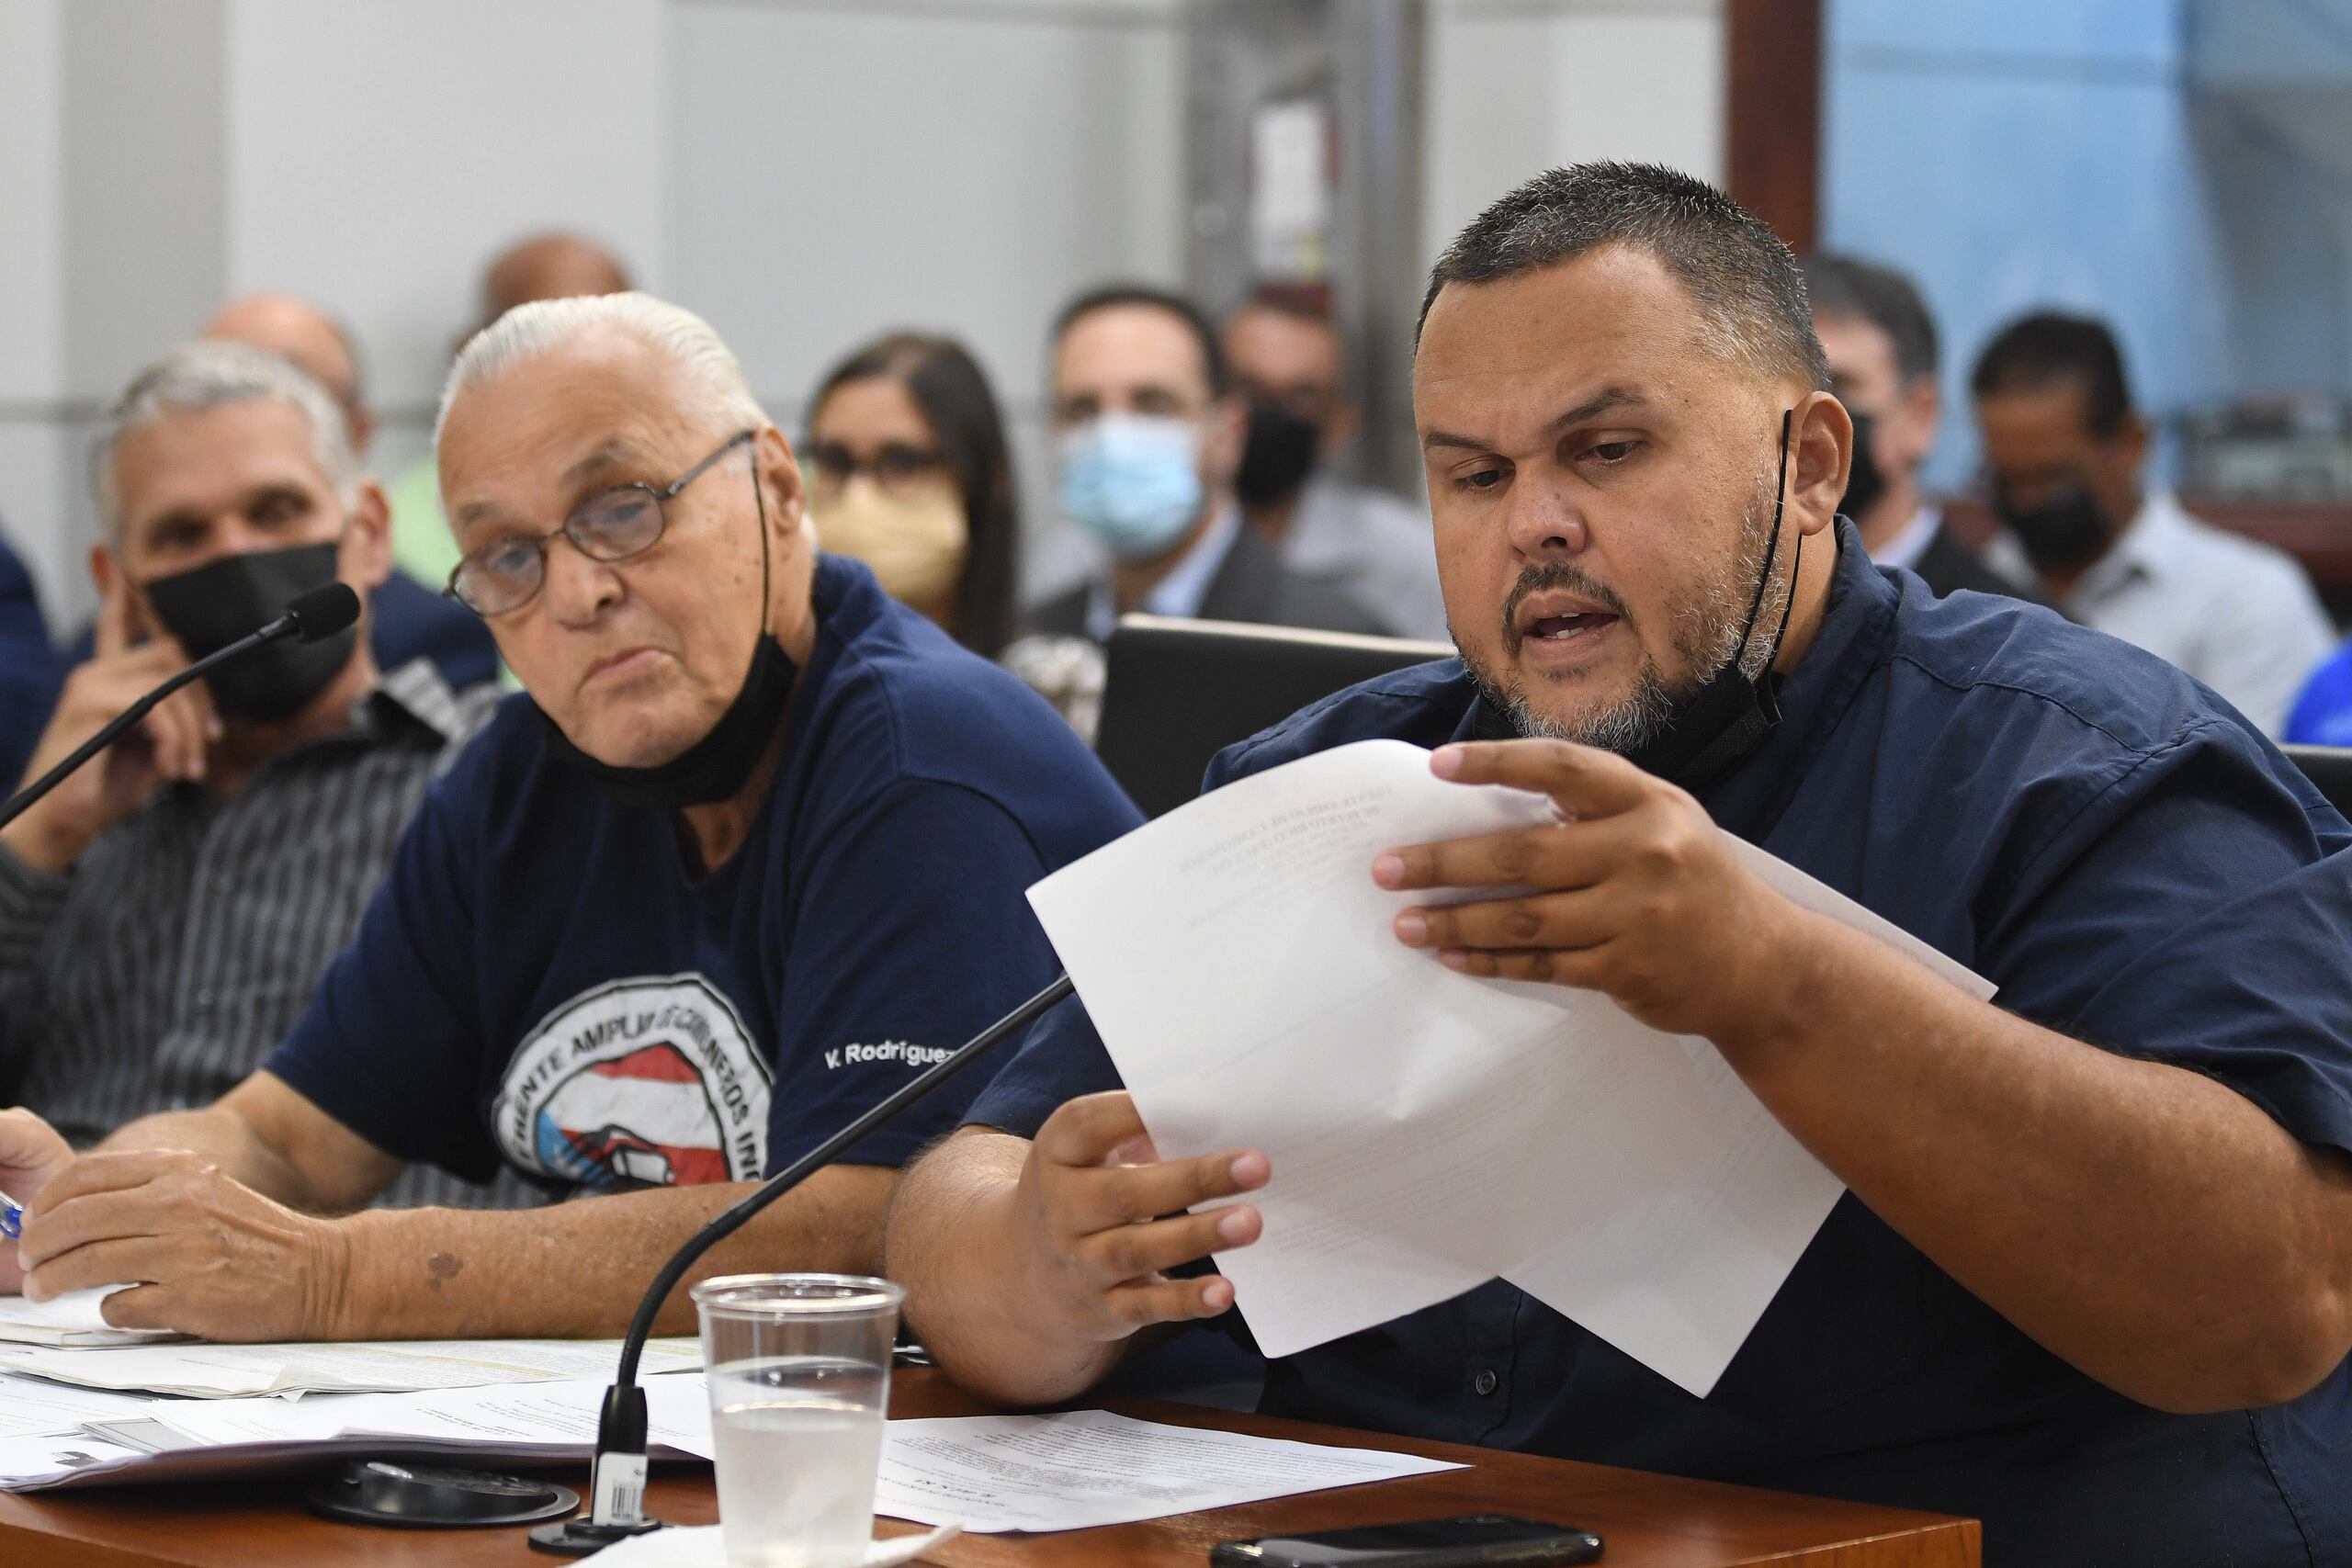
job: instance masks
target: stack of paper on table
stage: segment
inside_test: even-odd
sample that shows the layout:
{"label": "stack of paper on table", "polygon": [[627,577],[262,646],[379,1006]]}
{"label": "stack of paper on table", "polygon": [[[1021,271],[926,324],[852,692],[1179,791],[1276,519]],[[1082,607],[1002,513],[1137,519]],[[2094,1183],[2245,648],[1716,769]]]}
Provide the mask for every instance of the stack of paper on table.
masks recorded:
{"label": "stack of paper on table", "polygon": [[167,1330],[116,1328],[104,1321],[99,1303],[123,1286],[109,1285],[68,1293],[38,1304],[19,1295],[0,1296],[0,1342],[84,1348],[144,1344],[181,1337]]}
{"label": "stack of paper on table", "polygon": [[[1413,1312],[1501,1276],[1698,1395],[1710,1391],[1841,1194],[1841,1183],[1782,1129],[1707,1042],[1649,1030],[1598,992],[1462,976],[1396,941],[1390,922],[1401,908],[1442,899],[1383,891],[1369,875],[1380,850],[1559,822],[1548,797],[1502,787],[1454,785],[1430,773],[1428,751],[1400,741],[1344,745],[1233,784],[1156,820],[1037,884],[1029,897],[1164,1158],[1255,1146],[1272,1158],[1261,1241],[1218,1258],[1262,1351],[1281,1357]],[[1789,899],[1875,936],[1981,998],[1994,987],[1878,917],[1759,849],[1726,837],[1749,869]]]}
{"label": "stack of paper on table", "polygon": [[[394,1394],[322,1395],[298,1402],[271,1398],[228,1401],[154,1401],[139,1410],[96,1419],[70,1433],[0,1438],[0,1489],[25,1491],[244,1475],[312,1466],[322,1460],[392,1451],[487,1464],[585,1461],[593,1455],[600,1405],[609,1380],[598,1380]],[[646,1384],[650,1456],[657,1459],[709,1459],[711,1452],[707,1395],[700,1374],[659,1378]]]}
{"label": "stack of paper on table", "polygon": [[[617,1364],[620,1340],[496,1340],[302,1343],[232,1346],[188,1342],[105,1349],[0,1349],[0,1371],[22,1372],[91,1388],[205,1398],[242,1397],[259,1394],[416,1391],[608,1377]],[[687,1337],[649,1341],[640,1370],[648,1375],[698,1370],[702,1362],[698,1341]]]}

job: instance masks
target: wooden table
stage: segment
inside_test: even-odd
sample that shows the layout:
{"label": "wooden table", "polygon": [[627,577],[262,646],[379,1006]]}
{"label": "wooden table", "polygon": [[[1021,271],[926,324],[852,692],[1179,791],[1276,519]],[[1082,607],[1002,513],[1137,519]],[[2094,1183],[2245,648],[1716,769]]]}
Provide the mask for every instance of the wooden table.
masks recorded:
{"label": "wooden table", "polygon": [[[1484,1511],[1509,1512],[1594,1530],[1604,1538],[1606,1568],[1713,1568],[1763,1563],[1826,1568],[1971,1568],[1979,1562],[1979,1526],[1972,1521],[1577,1463],[1153,1402],[1109,1401],[1121,1413],[1165,1422],[1426,1455],[1464,1462],[1473,1468],[1131,1525],[1046,1535],[961,1537],[925,1559],[948,1568],[1099,1564],[1203,1568],[1210,1545],[1224,1540]],[[300,1511],[294,1483],[283,1480],[218,1486],[182,1484],[0,1497],[0,1565],[9,1568],[256,1568],[282,1563],[311,1568],[522,1568],[561,1562],[528,1551],[522,1529],[435,1532],[400,1531],[329,1523]],[[675,1524],[715,1523],[717,1504],[707,1467],[661,1467],[650,1490],[649,1510]],[[908,1417],[975,1414],[986,1409],[927,1369],[897,1373],[892,1414]],[[883,1533],[905,1533],[914,1528],[885,1520]]]}

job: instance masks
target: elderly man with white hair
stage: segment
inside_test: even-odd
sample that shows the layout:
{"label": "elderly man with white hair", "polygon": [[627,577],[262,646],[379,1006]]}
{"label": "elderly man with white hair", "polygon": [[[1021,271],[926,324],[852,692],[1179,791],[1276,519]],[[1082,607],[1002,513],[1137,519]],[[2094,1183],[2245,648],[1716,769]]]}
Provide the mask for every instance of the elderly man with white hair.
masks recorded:
{"label": "elderly man with white hair", "polygon": [[[660,1260],[770,1169],[803,1154],[1050,979],[1055,960],[1022,897],[1031,882],[1132,826],[1135,811],[1042,700],[886,596],[858,564],[817,555],[794,455],[752,398],[734,358],[700,319],[639,294],[522,305],[477,335],[453,367],[436,434],[442,489],[461,556],[449,592],[487,621],[526,694],[511,699],[419,811],[356,937],[269,1062],[209,1108],[148,1118],[78,1157],[30,1114],[0,1114],[0,1184],[28,1202],[20,1259],[0,1260],[0,1291],[22,1280],[34,1298],[123,1280],[107,1319],[232,1340],[615,1334]],[[712,1252],[705,1268],[873,1271],[899,1164],[956,1122],[972,1084],[878,1133]],[[413,1161],[481,1179],[504,1166],[575,1201],[529,1212],[354,1211]]]}
{"label": "elderly man with white hair", "polygon": [[[356,628],[317,645],[277,644],[180,692],[108,753],[0,831],[0,1095],[35,1108],[71,1145],[88,1145],[137,1117],[212,1100],[247,1077],[283,1036],[330,962],[353,933],[431,779],[488,714],[489,692],[460,699],[423,658],[381,674]],[[37,777],[170,674],[274,617],[293,594],[339,578],[363,593],[385,579],[389,561],[385,499],[356,461],[340,412],[318,385],[277,356],[231,344],[194,343],[138,376],[109,412],[95,470],[105,536],[90,560],[102,602],[94,652],[74,671],[29,766]],[[400,1200],[481,1200],[442,1177],[403,1183]]]}

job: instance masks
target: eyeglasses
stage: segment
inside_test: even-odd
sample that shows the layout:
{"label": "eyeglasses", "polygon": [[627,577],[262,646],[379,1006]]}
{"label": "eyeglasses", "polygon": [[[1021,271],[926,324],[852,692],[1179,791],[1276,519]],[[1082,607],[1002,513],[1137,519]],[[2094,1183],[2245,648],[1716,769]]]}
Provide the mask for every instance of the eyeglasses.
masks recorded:
{"label": "eyeglasses", "polygon": [[878,487],[892,495],[904,495],[916,490],[945,468],[945,457],[939,450],[899,443],[888,443],[863,459],[840,442],[813,443],[807,451],[813,496],[829,501],[862,472],[871,477]]}
{"label": "eyeglasses", "polygon": [[666,504],[732,450],[753,441],[758,432],[747,428],[736,434],[664,489],[641,481],[600,491],[577,505],[558,530],[543,535],[509,535],[488,542],[465,554],[454,570],[443,592],[484,618],[508,613],[533,599],[544,585],[548,546],[560,534],[589,558],[604,562],[622,561],[650,549],[666,533]]}

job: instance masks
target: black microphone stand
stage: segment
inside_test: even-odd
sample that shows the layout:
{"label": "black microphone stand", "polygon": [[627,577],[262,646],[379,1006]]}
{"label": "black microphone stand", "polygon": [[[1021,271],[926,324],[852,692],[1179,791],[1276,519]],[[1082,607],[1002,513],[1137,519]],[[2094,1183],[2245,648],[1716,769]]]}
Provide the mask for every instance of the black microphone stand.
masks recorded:
{"label": "black microphone stand", "polygon": [[179,671],[110,721],[57,765],[0,806],[0,827],[5,827],[150,713],[163,700],[207,673],[266,644],[295,635],[309,643],[340,632],[357,617],[357,598],[346,585],[333,583],[298,596],[283,615],[252,633]]}
{"label": "black microphone stand", "polygon": [[660,1309],[693,1264],[716,1244],[735,1232],[763,1209],[975,1062],[978,1058],[1073,993],[1072,982],[1065,975],[907,1084],[705,1225],[667,1261],[640,1300],[623,1343],[615,1382],[604,1399],[591,1479],[590,1513],[532,1530],[530,1543],[535,1551],[567,1556],[584,1556],[619,1540],[665,1528],[641,1512],[647,1470],[648,1418],[644,1391],[636,1382],[641,1354]]}

